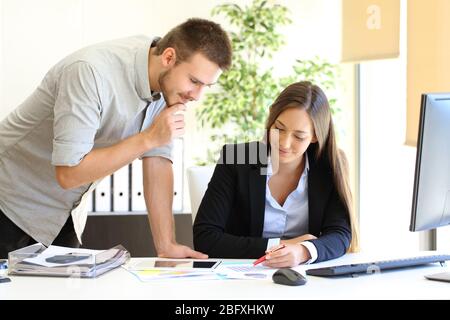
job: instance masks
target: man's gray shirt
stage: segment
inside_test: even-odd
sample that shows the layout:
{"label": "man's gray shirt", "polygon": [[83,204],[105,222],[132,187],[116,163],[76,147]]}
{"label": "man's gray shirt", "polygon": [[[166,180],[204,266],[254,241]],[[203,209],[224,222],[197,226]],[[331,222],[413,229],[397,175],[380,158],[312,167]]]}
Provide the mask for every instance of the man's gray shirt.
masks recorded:
{"label": "man's gray shirt", "polygon": [[[136,36],[103,43],[84,48],[70,55],[51,68],[38,87],[25,101],[0,123],[0,208],[8,218],[37,241],[49,245],[56,237],[67,220],[71,212],[79,203],[82,195],[89,189],[90,183],[75,189],[63,190],[56,181],[54,166],[76,166],[91,149],[110,146],[149,127],[155,116],[159,114],[165,106],[164,98],[153,98],[149,83],[148,70],[148,56],[151,43],[153,39],[142,36]],[[172,145],[150,150],[141,156],[160,156],[171,159]]]}

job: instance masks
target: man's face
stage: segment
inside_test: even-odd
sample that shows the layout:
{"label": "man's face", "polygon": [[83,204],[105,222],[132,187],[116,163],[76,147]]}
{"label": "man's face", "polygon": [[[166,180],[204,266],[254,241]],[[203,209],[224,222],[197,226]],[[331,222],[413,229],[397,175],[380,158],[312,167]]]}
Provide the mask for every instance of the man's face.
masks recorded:
{"label": "man's face", "polygon": [[168,106],[178,103],[186,104],[187,102],[200,99],[205,88],[209,87],[217,81],[222,72],[219,66],[209,60],[201,53],[196,53],[187,60],[173,66],[169,69],[161,73],[158,80],[163,94],[166,100]]}

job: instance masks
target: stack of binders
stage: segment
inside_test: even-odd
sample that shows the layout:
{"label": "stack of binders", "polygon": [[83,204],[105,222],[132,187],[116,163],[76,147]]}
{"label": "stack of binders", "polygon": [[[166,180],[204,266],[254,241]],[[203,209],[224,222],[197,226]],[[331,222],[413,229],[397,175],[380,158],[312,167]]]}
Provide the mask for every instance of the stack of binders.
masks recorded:
{"label": "stack of binders", "polygon": [[[147,211],[144,197],[142,160],[136,159],[131,163],[121,168],[109,176],[102,179],[96,187],[94,192],[89,195],[88,202],[88,212],[97,212],[103,215],[112,212],[120,214],[128,214],[129,212],[146,213]],[[173,161],[174,183],[173,212],[183,212],[183,179],[184,175],[183,158],[183,139],[179,138],[173,140]]]}

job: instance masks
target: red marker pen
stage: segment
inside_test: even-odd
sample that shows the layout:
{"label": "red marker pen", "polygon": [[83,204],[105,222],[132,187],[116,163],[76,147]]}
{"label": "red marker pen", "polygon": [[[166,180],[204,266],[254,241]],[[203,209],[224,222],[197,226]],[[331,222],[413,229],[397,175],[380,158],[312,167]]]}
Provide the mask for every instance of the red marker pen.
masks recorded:
{"label": "red marker pen", "polygon": [[262,262],[266,260],[266,256],[269,254],[282,249],[286,247],[285,244],[282,244],[277,247],[271,250],[265,255],[260,258],[253,263],[253,266],[255,266]]}

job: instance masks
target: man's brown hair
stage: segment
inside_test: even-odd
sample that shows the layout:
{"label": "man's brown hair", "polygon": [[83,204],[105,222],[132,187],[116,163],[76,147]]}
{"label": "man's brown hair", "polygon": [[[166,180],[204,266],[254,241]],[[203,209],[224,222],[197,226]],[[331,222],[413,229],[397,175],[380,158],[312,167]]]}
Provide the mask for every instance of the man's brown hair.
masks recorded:
{"label": "man's brown hair", "polygon": [[232,51],[231,43],[227,34],[219,24],[208,20],[197,18],[192,18],[170,30],[156,45],[156,55],[162,54],[164,50],[170,47],[175,49],[177,56],[177,63],[188,60],[194,53],[202,53],[206,58],[215,63],[223,70],[229,69],[231,62]]}

